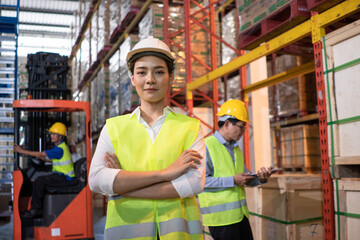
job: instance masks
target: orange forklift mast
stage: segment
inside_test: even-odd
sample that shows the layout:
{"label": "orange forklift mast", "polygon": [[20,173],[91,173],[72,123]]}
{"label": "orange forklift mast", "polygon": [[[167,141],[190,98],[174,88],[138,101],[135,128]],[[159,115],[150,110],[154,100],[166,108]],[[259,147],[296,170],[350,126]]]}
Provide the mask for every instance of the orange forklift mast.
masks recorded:
{"label": "orange forklift mast", "polygon": [[86,125],[81,127],[86,128],[85,134],[86,156],[74,163],[75,172],[76,178],[71,185],[47,188],[47,192],[44,197],[43,214],[43,218],[28,219],[22,218],[21,214],[28,209],[29,204],[31,200],[29,194],[23,194],[28,191],[29,181],[27,171],[25,164],[20,162],[18,153],[14,152],[13,193],[13,239],[17,240],[30,238],[39,240],[44,239],[94,239],[93,228],[92,194],[89,188],[87,178],[90,167],[91,155],[91,139],[90,102],[77,102],[68,100],[28,99],[26,100],[14,100],[13,105],[15,116],[15,135],[14,142],[19,143],[20,137],[19,133],[20,125],[20,116],[21,112],[46,113],[64,113],[81,112],[85,113],[85,117]]}

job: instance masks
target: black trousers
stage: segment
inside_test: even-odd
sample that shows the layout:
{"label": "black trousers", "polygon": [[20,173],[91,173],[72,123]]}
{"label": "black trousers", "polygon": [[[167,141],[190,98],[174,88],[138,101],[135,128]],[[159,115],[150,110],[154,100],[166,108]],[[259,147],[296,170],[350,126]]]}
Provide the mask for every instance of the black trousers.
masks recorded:
{"label": "black trousers", "polygon": [[42,176],[37,177],[35,180],[32,187],[33,187],[31,205],[31,209],[37,209],[42,210],[43,206],[43,200],[47,186],[58,186],[62,184],[67,181],[65,175],[60,175],[56,173],[51,173],[53,174]]}
{"label": "black trousers", "polygon": [[214,240],[253,240],[253,237],[250,224],[248,218],[244,216],[243,220],[241,222],[225,226],[209,227],[210,233]]}

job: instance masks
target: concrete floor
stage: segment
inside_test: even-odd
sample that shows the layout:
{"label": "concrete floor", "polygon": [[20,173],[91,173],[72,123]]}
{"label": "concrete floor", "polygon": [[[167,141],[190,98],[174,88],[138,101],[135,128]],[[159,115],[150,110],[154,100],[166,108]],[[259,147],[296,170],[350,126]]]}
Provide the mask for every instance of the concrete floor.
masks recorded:
{"label": "concrete floor", "polygon": [[[104,231],[106,219],[106,216],[103,216],[103,210],[99,208],[95,208],[93,213],[94,217],[94,234],[95,240],[103,240],[104,238]],[[0,240],[9,240],[13,239],[13,226],[12,215],[11,218],[10,222],[8,222],[0,221]]]}

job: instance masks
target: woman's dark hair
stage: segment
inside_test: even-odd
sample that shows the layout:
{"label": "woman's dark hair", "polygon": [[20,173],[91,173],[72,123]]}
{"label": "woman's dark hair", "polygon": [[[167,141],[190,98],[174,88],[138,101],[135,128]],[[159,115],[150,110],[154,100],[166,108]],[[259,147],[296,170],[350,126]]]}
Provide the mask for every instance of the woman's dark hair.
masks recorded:
{"label": "woman's dark hair", "polygon": [[219,129],[223,127],[226,121],[228,121],[234,125],[238,122],[239,122],[239,120],[234,118],[230,118],[225,121],[218,121],[218,123]]}
{"label": "woman's dark hair", "polygon": [[134,71],[135,62],[139,59],[145,56],[155,56],[160,58],[164,60],[167,66],[170,75],[171,74],[174,72],[174,61],[164,54],[159,52],[148,51],[146,52],[141,52],[134,55],[129,61],[129,68],[131,73],[132,73],[133,75]]}

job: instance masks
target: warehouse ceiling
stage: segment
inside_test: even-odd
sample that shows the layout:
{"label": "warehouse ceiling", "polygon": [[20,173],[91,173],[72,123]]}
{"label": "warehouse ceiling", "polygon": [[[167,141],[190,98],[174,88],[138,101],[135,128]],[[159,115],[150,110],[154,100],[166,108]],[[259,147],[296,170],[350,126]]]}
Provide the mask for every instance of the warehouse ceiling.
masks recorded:
{"label": "warehouse ceiling", "polygon": [[[19,27],[19,32],[20,36],[23,35],[40,36],[38,35],[60,38],[69,38],[70,30],[71,25],[74,20],[74,13],[79,7],[79,0],[20,0]],[[16,12],[11,8],[5,5],[16,5],[16,0],[0,0],[1,4],[1,16],[16,16]]]}

